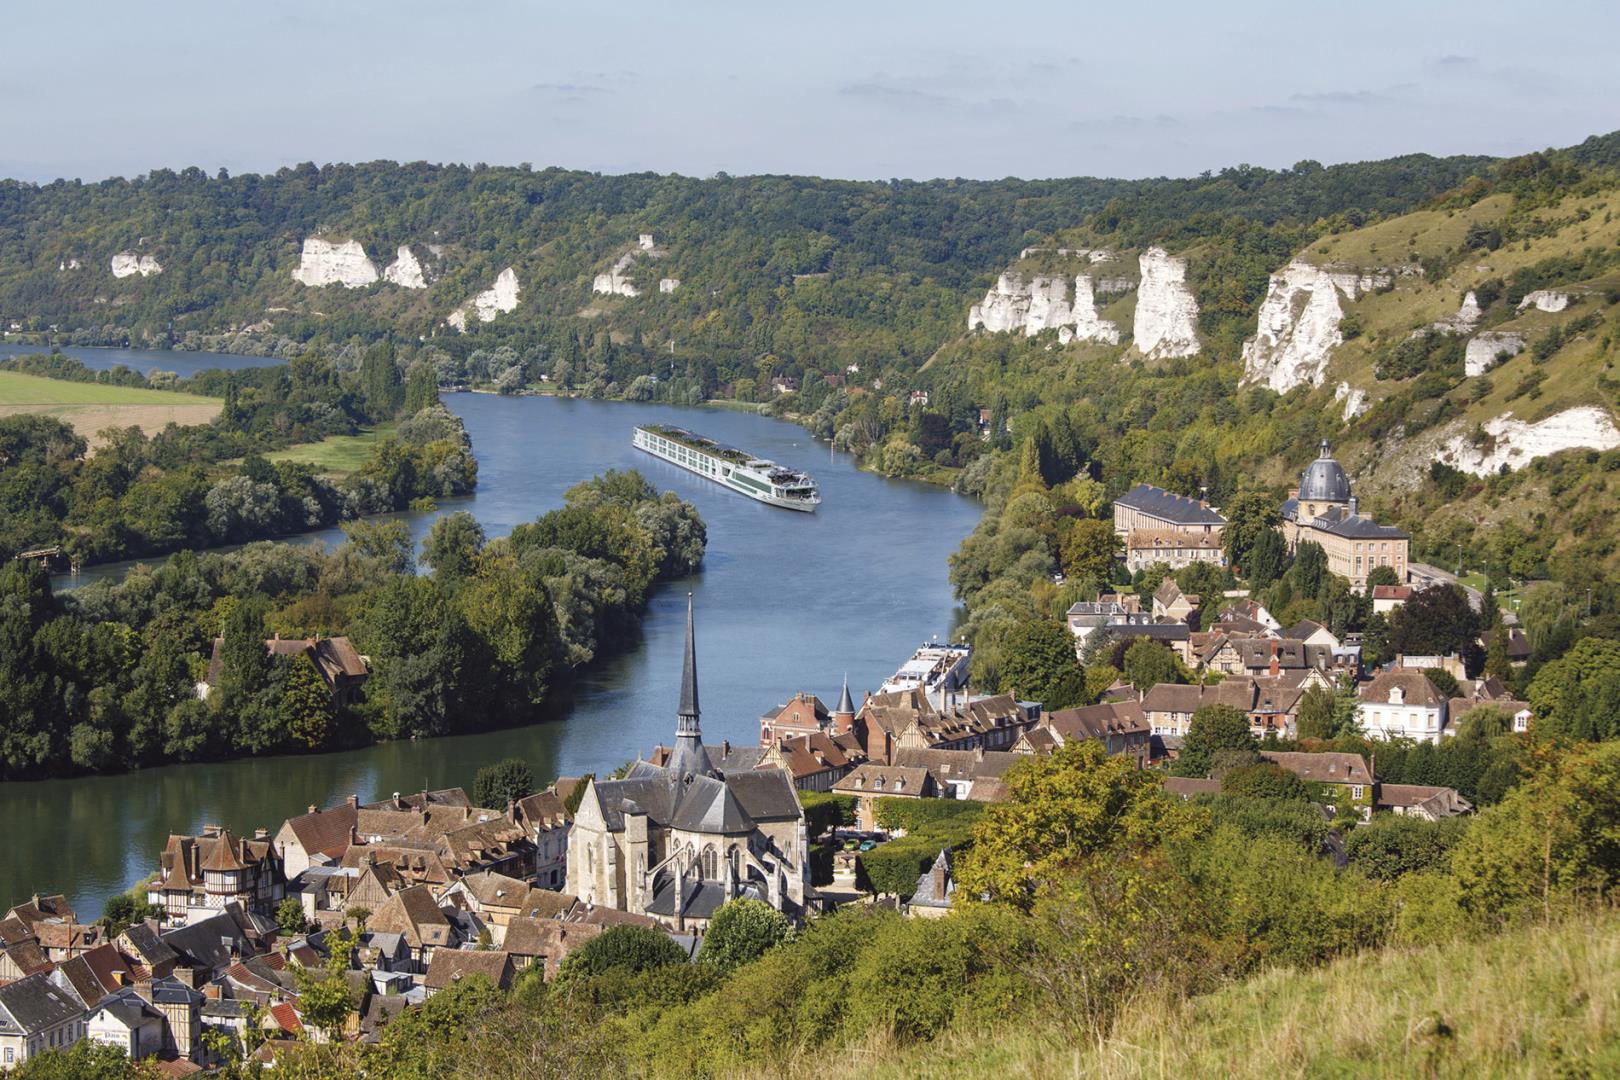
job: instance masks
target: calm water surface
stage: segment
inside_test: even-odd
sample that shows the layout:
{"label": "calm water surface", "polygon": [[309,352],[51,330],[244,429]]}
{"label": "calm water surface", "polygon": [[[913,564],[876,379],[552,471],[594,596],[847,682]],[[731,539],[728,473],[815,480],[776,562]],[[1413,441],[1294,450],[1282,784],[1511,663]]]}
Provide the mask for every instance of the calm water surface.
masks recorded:
{"label": "calm water surface", "polygon": [[46,354],[56,351],[77,359],[92,370],[108,370],[121,365],[143,375],[159,370],[174,372],[183,378],[205,370],[216,369],[234,370],[243,368],[271,366],[286,362],[275,358],[217,353],[64,346],[54,349],[44,346],[0,343],[0,359],[27,355]]}
{"label": "calm water surface", "polygon": [[[104,898],[152,870],[167,835],[217,822],[245,832],[260,824],[272,829],[310,803],[329,804],[355,792],[365,801],[428,786],[470,785],[476,768],[509,754],[524,757],[540,778],[609,770],[674,735],[686,591],[696,593],[703,734],[707,740],[756,741],[758,715],[801,688],[833,703],[846,671],[855,695],[877,686],[922,640],[949,634],[955,610],[947,580],[947,557],[978,519],[978,503],[928,486],[866,475],[795,425],[746,413],[649,405],[459,394],[445,399],[467,422],[481,466],[477,496],[444,505],[438,511],[471,510],[493,538],[559,504],[566,488],[609,467],[637,467],[660,489],[672,489],[697,505],[708,526],[708,556],[698,576],[668,585],[654,596],[639,645],[584,677],[567,718],[492,733],[394,744],[335,754],[162,767],[118,776],[0,784],[0,818],[8,842],[0,846],[0,902],[41,891],[66,892],[85,918],[98,916]],[[677,423],[815,474],[824,502],[813,516],[766,507],[631,448],[631,428],[645,422]],[[405,515],[420,540],[436,514]],[[330,542],[336,531],[308,538]]]}

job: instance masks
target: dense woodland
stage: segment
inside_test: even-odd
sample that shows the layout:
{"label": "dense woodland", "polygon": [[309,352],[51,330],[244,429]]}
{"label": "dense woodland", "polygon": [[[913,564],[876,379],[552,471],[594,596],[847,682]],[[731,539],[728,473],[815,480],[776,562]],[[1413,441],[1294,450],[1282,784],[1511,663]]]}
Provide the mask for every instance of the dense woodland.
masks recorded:
{"label": "dense woodland", "polygon": [[[622,648],[634,635],[649,594],[658,582],[691,573],[702,561],[707,535],[694,508],[668,492],[660,497],[638,473],[610,473],[569,490],[564,505],[492,541],[466,512],[440,518],[422,547],[421,560],[432,572],[418,574],[409,531],[400,520],[350,522],[346,543],[329,552],[305,546],[260,541],[226,554],[183,552],[156,568],[137,567],[119,583],[100,582],[54,597],[45,573],[31,562],[8,561],[0,570],[0,776],[27,777],[237,755],[330,749],[386,739],[451,734],[537,719],[576,669]],[[266,656],[265,640],[277,634],[284,638],[345,635],[373,662],[362,700],[338,708],[309,658]],[[204,676],[218,637],[222,666],[220,682],[201,700],[194,687]]]}

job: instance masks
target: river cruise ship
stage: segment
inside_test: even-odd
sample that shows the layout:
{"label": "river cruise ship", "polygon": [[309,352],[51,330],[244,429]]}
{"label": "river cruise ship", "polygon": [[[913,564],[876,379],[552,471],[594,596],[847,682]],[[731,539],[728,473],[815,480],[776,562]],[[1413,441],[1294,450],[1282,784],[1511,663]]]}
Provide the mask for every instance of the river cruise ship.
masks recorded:
{"label": "river cruise ship", "polygon": [[681,428],[661,425],[647,425],[634,428],[633,444],[640,449],[756,500],[777,507],[807,512],[815,511],[820,501],[817,485],[810,475],[719,443]]}

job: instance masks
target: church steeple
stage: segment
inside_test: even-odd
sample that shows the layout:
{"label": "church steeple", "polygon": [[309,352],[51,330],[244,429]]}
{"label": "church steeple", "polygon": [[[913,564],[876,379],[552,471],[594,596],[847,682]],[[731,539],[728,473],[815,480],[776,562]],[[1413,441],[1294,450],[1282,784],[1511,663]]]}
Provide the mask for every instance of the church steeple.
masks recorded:
{"label": "church steeple", "polygon": [[676,742],[668,765],[669,769],[680,774],[714,775],[715,770],[702,744],[699,718],[700,714],[695,653],[695,632],[692,593],[688,594],[688,614],[682,677],[682,686],[677,722]]}
{"label": "church steeple", "polygon": [[856,712],[850,693],[846,674],[844,678],[841,695],[832,720],[833,735],[839,735],[843,734],[853,729]]}

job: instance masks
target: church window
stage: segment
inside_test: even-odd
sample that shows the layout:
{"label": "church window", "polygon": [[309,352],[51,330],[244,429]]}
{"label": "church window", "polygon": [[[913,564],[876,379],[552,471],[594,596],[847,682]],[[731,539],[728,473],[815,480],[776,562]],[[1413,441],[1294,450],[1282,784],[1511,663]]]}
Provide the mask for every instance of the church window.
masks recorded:
{"label": "church window", "polygon": [[702,877],[708,880],[718,879],[718,859],[716,849],[711,845],[705,847],[702,853]]}

